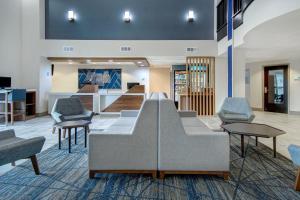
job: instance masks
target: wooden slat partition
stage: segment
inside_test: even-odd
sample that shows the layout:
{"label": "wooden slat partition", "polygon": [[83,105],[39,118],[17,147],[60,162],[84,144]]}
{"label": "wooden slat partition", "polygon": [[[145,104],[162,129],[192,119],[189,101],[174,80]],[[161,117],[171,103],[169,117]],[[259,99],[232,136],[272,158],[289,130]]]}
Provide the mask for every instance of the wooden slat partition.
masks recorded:
{"label": "wooden slat partition", "polygon": [[183,105],[185,104],[184,108],[187,109],[197,111],[198,115],[205,116],[210,116],[215,114],[215,57],[187,57],[186,62],[186,69],[188,77],[187,84],[187,92],[185,97],[182,97]]}

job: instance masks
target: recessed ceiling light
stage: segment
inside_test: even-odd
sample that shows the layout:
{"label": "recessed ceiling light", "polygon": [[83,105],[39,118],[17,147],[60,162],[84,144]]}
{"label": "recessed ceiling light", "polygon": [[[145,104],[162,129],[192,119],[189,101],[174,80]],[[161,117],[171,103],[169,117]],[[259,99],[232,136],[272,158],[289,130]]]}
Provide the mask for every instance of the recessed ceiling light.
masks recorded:
{"label": "recessed ceiling light", "polygon": [[118,65],[122,63],[118,62],[117,62]]}
{"label": "recessed ceiling light", "polygon": [[138,64],[141,64],[143,62],[139,61],[138,60]]}
{"label": "recessed ceiling light", "polygon": [[142,64],[143,65],[139,65],[142,67],[146,66]]}
{"label": "recessed ceiling light", "polygon": [[112,63],[114,61],[110,59],[110,60],[107,61],[110,63]]}

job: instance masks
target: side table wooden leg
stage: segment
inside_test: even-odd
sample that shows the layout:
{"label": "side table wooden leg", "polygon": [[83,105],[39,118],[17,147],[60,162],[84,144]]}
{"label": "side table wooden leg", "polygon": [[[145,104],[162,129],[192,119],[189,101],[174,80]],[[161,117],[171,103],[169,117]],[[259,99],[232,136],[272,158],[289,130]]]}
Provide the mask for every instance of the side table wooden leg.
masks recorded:
{"label": "side table wooden leg", "polygon": [[71,153],[71,128],[69,128],[68,130],[68,134],[69,148],[69,153]]}
{"label": "side table wooden leg", "polygon": [[244,135],[241,135],[241,157],[244,158],[245,157],[244,146]]}
{"label": "side table wooden leg", "polygon": [[255,143],[256,141],[256,146],[258,146],[258,137],[256,135],[256,140]]}
{"label": "side table wooden leg", "polygon": [[273,157],[276,158],[276,137],[273,137]]}
{"label": "side table wooden leg", "polygon": [[77,145],[77,128],[75,128],[75,145]]}
{"label": "side table wooden leg", "polygon": [[84,130],[85,128],[85,149],[87,146],[87,138],[88,126],[85,126]]}
{"label": "side table wooden leg", "polygon": [[58,131],[58,139],[59,145],[59,149],[61,149],[61,128],[59,128]]}

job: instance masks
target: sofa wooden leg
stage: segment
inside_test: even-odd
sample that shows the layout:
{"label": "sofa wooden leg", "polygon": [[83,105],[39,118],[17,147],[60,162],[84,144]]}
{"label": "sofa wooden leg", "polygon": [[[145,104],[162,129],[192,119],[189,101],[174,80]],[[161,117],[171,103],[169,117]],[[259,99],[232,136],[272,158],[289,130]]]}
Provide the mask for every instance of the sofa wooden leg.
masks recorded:
{"label": "sofa wooden leg", "polygon": [[296,191],[300,191],[300,168],[299,168],[297,173],[295,185],[295,189]]}
{"label": "sofa wooden leg", "polygon": [[53,127],[52,132],[52,134],[55,134],[56,127]]}
{"label": "sofa wooden leg", "polygon": [[38,163],[36,156],[37,155],[34,155],[30,157],[32,164],[34,170],[36,175],[39,175],[40,173]]}
{"label": "sofa wooden leg", "polygon": [[165,175],[165,173],[163,172],[159,172],[159,179],[164,179]]}
{"label": "sofa wooden leg", "polygon": [[16,165],[15,161],[11,163],[12,166],[16,166]]}
{"label": "sofa wooden leg", "polygon": [[89,171],[89,178],[92,179],[94,178],[96,173],[94,171],[90,170]]}
{"label": "sofa wooden leg", "polygon": [[156,179],[157,177],[157,171],[153,171],[152,174],[153,179]]}
{"label": "sofa wooden leg", "polygon": [[224,172],[223,175],[224,180],[227,180],[225,181],[229,180],[229,172]]}

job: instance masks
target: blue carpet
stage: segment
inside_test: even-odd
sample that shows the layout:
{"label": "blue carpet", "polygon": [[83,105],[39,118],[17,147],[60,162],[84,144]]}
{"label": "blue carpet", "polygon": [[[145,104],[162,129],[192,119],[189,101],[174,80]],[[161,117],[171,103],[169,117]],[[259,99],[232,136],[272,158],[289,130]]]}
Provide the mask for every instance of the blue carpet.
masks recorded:
{"label": "blue carpet", "polygon": [[72,152],[70,155],[67,150],[67,141],[63,141],[62,150],[58,150],[58,144],[52,147],[38,155],[41,172],[41,176],[36,176],[32,169],[31,162],[27,161],[0,177],[0,199],[6,200],[15,199],[47,199],[51,200],[64,199],[173,199],[243,199],[247,200],[256,199],[284,199],[288,200],[295,199],[300,199],[300,193],[294,191],[293,186],[295,178],[296,168],[292,165],[291,161],[280,155],[276,158],[272,158],[272,150],[262,144],[257,147],[254,146],[255,141],[251,139],[247,140],[246,151],[246,159],[240,158],[240,141],[238,137],[231,136],[231,172],[229,181],[224,181],[221,177],[189,175],[174,176],[170,175],[163,180],[153,179],[149,176],[143,175],[98,174],[96,179],[89,179],[87,167],[87,151],[84,147],[83,142],[83,134],[79,134],[78,145],[72,145]]}

